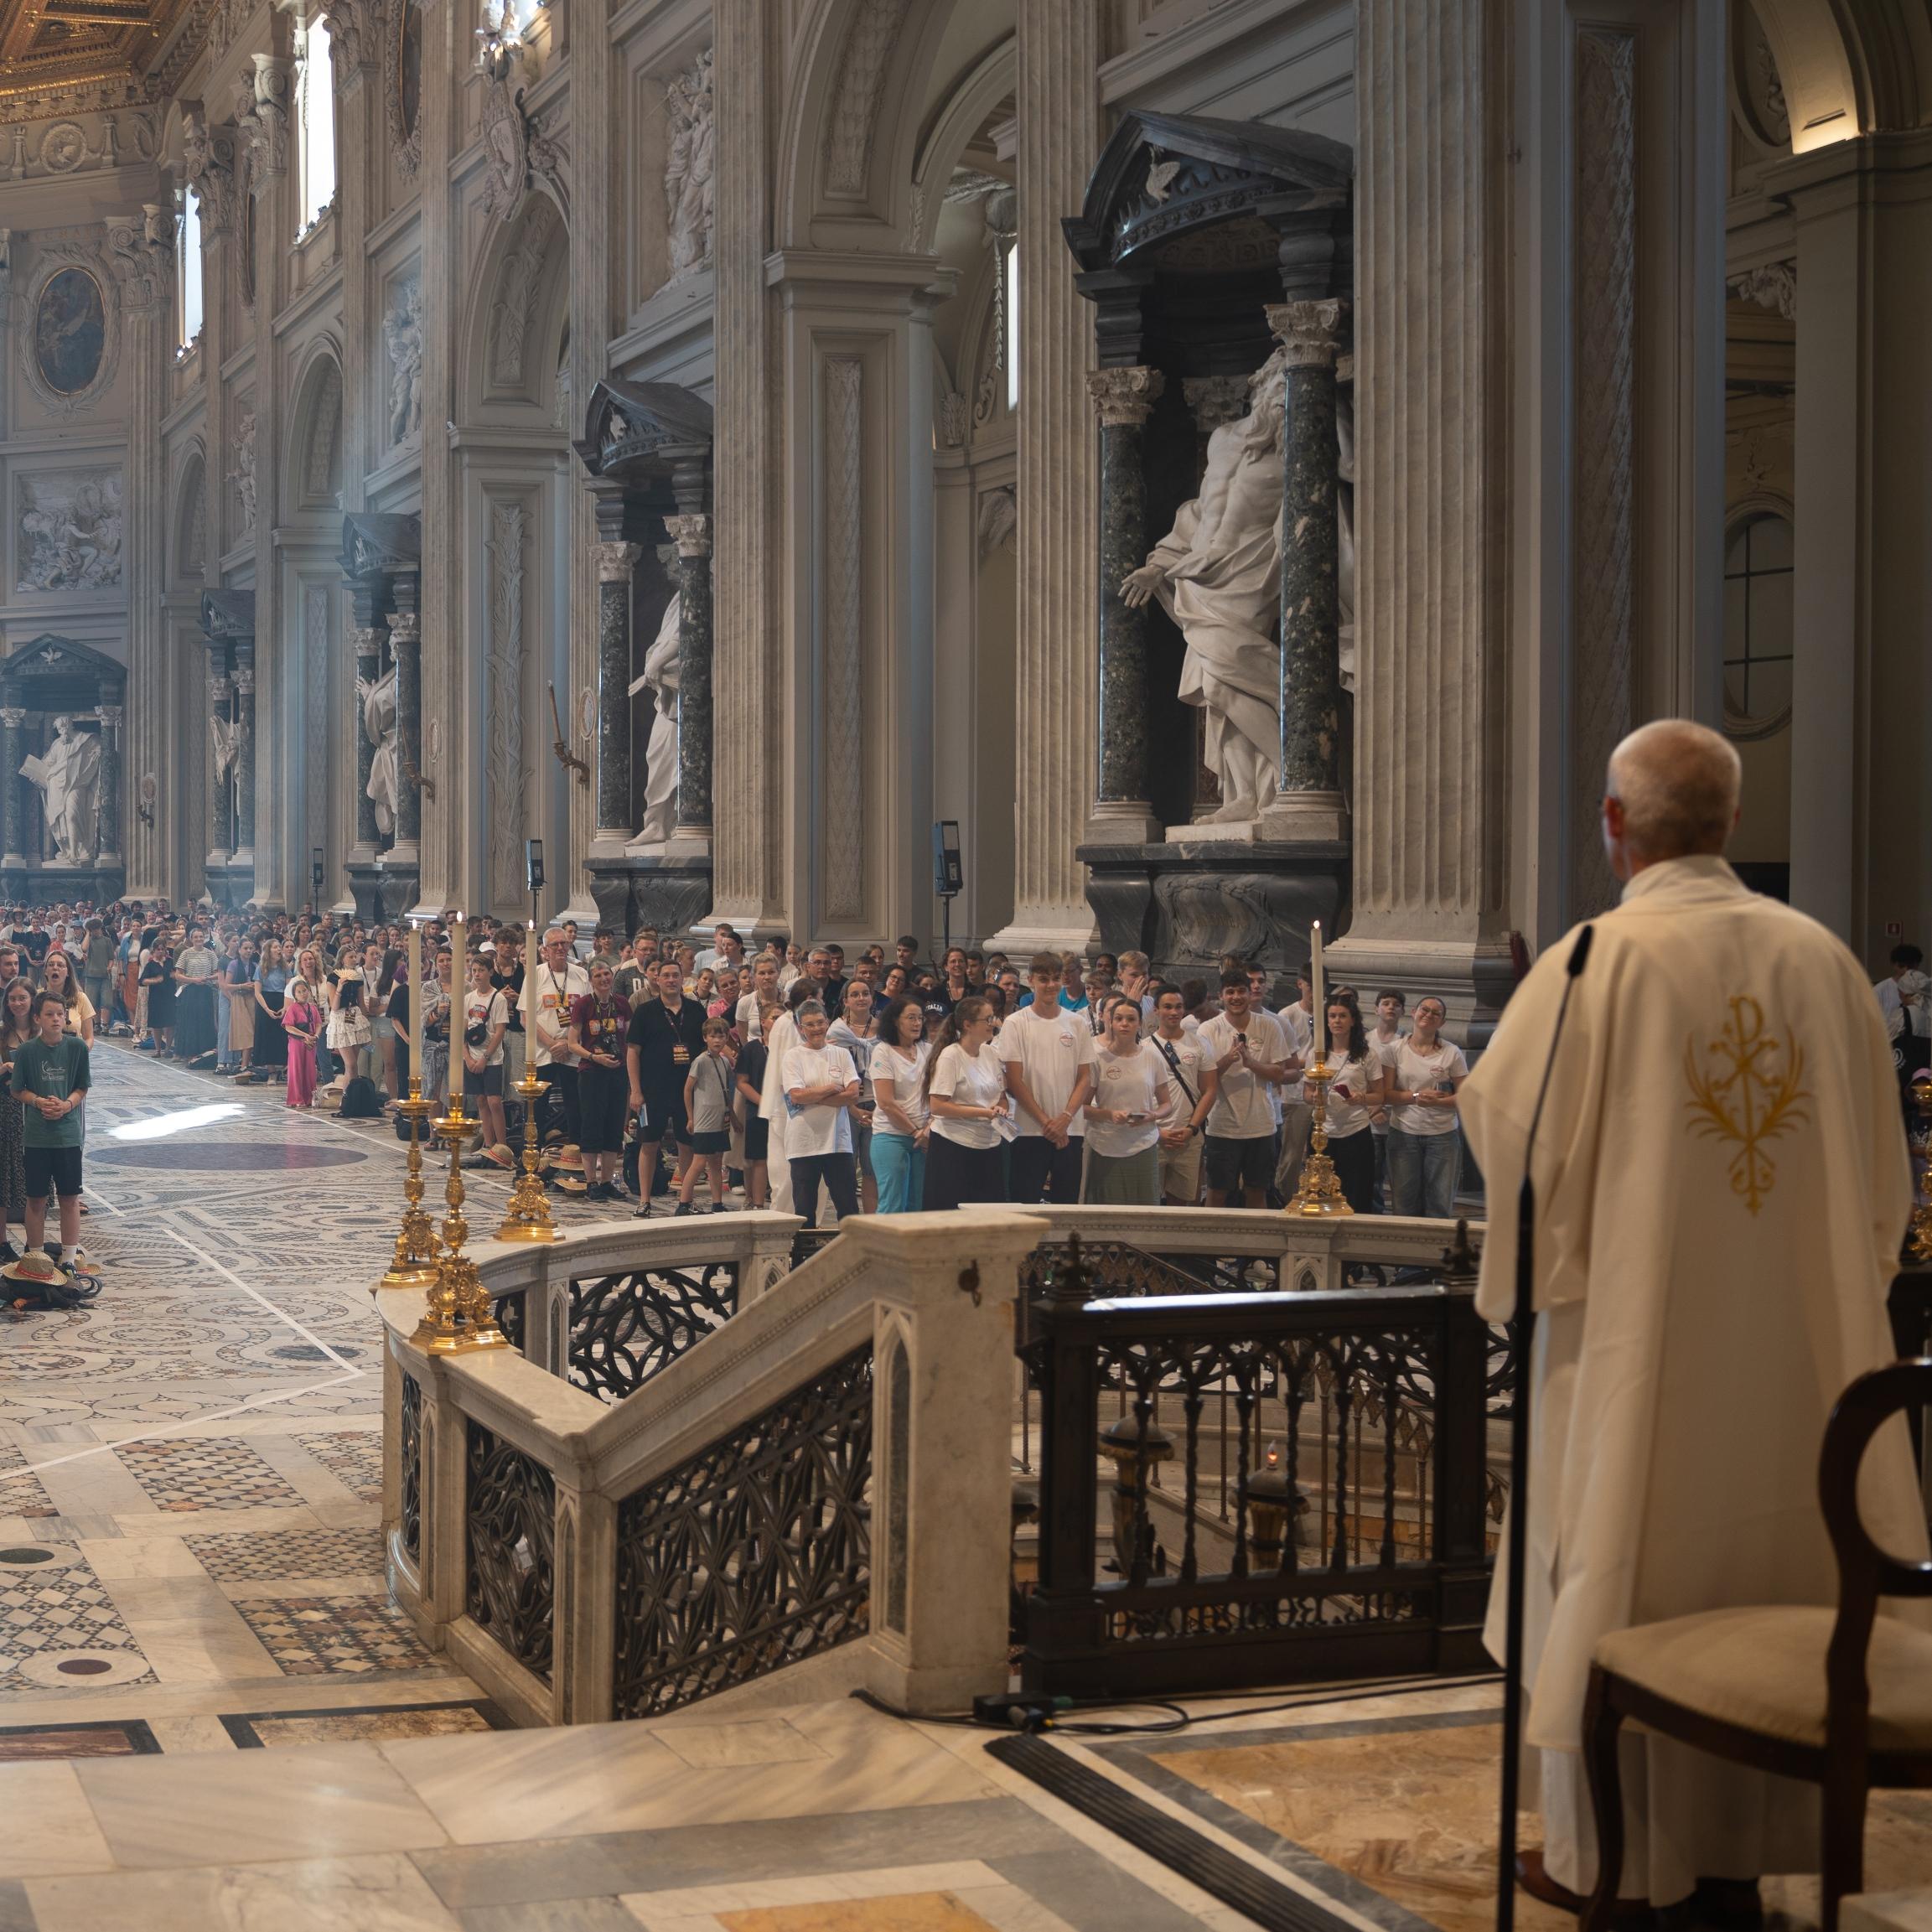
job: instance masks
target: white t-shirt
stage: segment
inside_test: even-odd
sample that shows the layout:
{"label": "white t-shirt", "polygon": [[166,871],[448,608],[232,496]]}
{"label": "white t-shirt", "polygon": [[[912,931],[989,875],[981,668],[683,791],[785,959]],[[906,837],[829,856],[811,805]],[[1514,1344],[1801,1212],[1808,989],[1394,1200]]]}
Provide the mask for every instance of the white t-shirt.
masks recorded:
{"label": "white t-shirt", "polygon": [[[1411,1039],[1405,1039],[1384,1055],[1393,1086],[1406,1091],[1419,1091],[1465,1078],[1468,1070],[1463,1052],[1452,1043],[1438,1039],[1433,1052],[1424,1054]],[[1435,1136],[1453,1132],[1457,1127],[1457,1113],[1453,1107],[1406,1104],[1389,1109],[1391,1127],[1413,1136]]]}
{"label": "white t-shirt", "polygon": [[1283,1028],[1292,1049],[1292,1056],[1306,1063],[1309,1056],[1313,1034],[1313,1018],[1312,1011],[1304,1009],[1297,1001],[1282,1009],[1275,1017]]}
{"label": "white t-shirt", "polygon": [[[578,965],[568,962],[561,975],[553,972],[547,962],[539,960],[535,967],[537,1027],[562,1039],[568,1039],[570,1012],[578,998],[588,996],[591,989],[588,974]],[[551,1050],[539,1045],[534,1063],[540,1067],[552,1064]],[[562,1064],[574,1067],[578,1063],[574,1055],[566,1054]]]}
{"label": "white t-shirt", "polygon": [[[917,1130],[927,1127],[930,1118],[930,1105],[923,1088],[924,1070],[931,1050],[930,1043],[922,1039],[915,1044],[909,1054],[879,1042],[872,1055],[868,1070],[875,1098],[882,1103],[889,1098]],[[883,1111],[883,1104],[874,1117],[875,1131],[896,1134],[899,1130]]]}
{"label": "white t-shirt", "polygon": [[[741,1041],[748,1043],[762,1038],[759,1022],[759,1000],[755,989],[740,997],[735,1009],[735,1023]],[[775,992],[766,1003],[780,1003]]]}
{"label": "white t-shirt", "polygon": [[1095,1054],[1095,1107],[1132,1111],[1148,1117],[1132,1124],[1103,1121],[1089,1111],[1085,1134],[1088,1146],[1095,1154],[1116,1158],[1138,1154],[1154,1146],[1166,1119],[1163,1097],[1173,1085],[1166,1061],[1154,1045],[1142,1039],[1132,1054],[1118,1054],[1102,1046]]}
{"label": "white t-shirt", "polygon": [[[1370,1086],[1380,1084],[1383,1070],[1381,1056],[1371,1047],[1367,1058],[1350,1057],[1334,1067],[1334,1078],[1328,1086],[1325,1114],[1326,1133],[1330,1141],[1350,1137],[1370,1127],[1373,1108],[1360,1098]],[[1338,1097],[1338,1089],[1347,1089],[1347,1097]]]}
{"label": "white t-shirt", "polygon": [[789,1098],[793,1090],[853,1084],[858,1077],[851,1057],[843,1047],[830,1044],[816,1049],[798,1044],[787,1050],[784,1058],[783,1085],[787,1117],[785,1149],[787,1160],[852,1151],[851,1116],[847,1108],[818,1105],[800,1106]]}
{"label": "white t-shirt", "polygon": [[[1386,1085],[1399,1086],[1404,1084],[1394,1076],[1397,1052],[1408,1035],[1404,1030],[1408,1022],[1399,1023],[1396,1033],[1385,1038],[1375,1026],[1367,1028],[1367,1038],[1370,1051],[1380,1059],[1386,1072]],[[1378,1137],[1386,1137],[1391,1123],[1385,1111],[1385,1117],[1372,1122],[1372,1129]]]}
{"label": "white t-shirt", "polygon": [[[1209,1136],[1225,1138],[1254,1138],[1272,1136],[1276,1123],[1267,1084],[1252,1069],[1236,1063],[1220,1073],[1218,1095],[1204,1127]],[[1244,1028],[1239,1030],[1226,1014],[1219,1014],[1202,1024],[1199,1037],[1204,1069],[1218,1064],[1235,1044],[1237,1030],[1246,1032],[1251,1061],[1277,1065],[1291,1057],[1285,1031],[1275,1018],[1259,1011],[1250,1013]]]}
{"label": "white t-shirt", "polygon": [[[992,1045],[982,1048],[976,1056],[971,1056],[956,1042],[946,1045],[940,1054],[930,1092],[961,1106],[985,1106],[996,1105],[1006,1093],[1003,1064]],[[962,1147],[986,1149],[998,1146],[1001,1136],[995,1121],[944,1116],[934,1112],[930,1122],[932,1133]]]}
{"label": "white t-shirt", "polygon": [[[1062,1111],[1070,1096],[1080,1068],[1093,1064],[1096,1044],[1084,1013],[1049,1007],[1023,1008],[1003,1021],[994,1044],[997,1059],[1005,1065],[1019,1064],[1033,1099],[1049,1120]],[[1043,1124],[1015,1101],[1016,1122],[1020,1137],[1041,1137]],[[1085,1132],[1084,1112],[1075,1111],[1070,1119],[1070,1134],[1077,1137]]]}
{"label": "white t-shirt", "polygon": [[[480,1023],[485,1029],[485,1038],[498,1027],[507,1027],[508,1004],[500,989],[479,990],[472,987],[466,992],[464,1005],[464,1030]],[[504,1060],[504,1043],[500,1037],[493,1051],[486,1057],[485,1066],[500,1066]],[[473,1052],[478,1049],[468,1046],[467,1037],[463,1044],[463,1050]]]}
{"label": "white t-shirt", "polygon": [[1168,1128],[1187,1126],[1203,1087],[1202,1056],[1198,1026],[1190,1030],[1184,1018],[1182,1038],[1170,1041],[1157,1032],[1146,1036],[1146,1042],[1161,1059],[1163,1070],[1168,1074],[1172,1101],[1163,1126]]}

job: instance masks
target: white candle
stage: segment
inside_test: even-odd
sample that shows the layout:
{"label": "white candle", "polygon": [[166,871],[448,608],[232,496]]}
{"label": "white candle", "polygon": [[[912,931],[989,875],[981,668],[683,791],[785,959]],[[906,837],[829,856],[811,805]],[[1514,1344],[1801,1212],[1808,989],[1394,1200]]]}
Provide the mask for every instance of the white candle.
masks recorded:
{"label": "white candle", "polygon": [[528,934],[525,958],[523,991],[526,1078],[533,1075],[536,1064],[536,970],[537,937],[536,924],[533,920],[527,922]]}
{"label": "white candle", "polygon": [[1329,1032],[1326,1012],[1322,930],[1318,920],[1313,925],[1312,937],[1312,960],[1313,1016],[1313,1032],[1318,1060],[1325,1061],[1329,1041]]}
{"label": "white candle", "polygon": [[422,1071],[424,1007],[429,995],[422,967],[423,950],[421,928],[412,920],[407,927],[407,963],[410,1017],[410,1064],[412,1074],[420,1080]]}
{"label": "white candle", "polygon": [[468,973],[467,935],[464,915],[458,911],[452,922],[453,984],[448,1089],[452,1112],[456,1111],[464,1088]]}

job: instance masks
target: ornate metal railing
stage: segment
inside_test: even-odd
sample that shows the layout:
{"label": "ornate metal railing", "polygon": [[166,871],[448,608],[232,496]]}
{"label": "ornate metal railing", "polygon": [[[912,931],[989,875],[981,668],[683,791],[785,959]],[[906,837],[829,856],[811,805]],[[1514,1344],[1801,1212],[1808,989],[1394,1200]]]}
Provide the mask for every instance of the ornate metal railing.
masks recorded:
{"label": "ornate metal railing", "polygon": [[568,1292],[567,1378],[573,1385],[607,1401],[619,1401],[730,1318],[738,1307],[740,1270],[736,1261],[722,1261],[691,1268],[644,1268],[570,1282]]}
{"label": "ornate metal railing", "polygon": [[871,1547],[869,1496],[873,1474],[873,1346],[868,1343],[620,1504],[618,1510],[614,1716],[624,1718],[659,1715],[863,1635],[869,1627]]}
{"label": "ornate metal railing", "polygon": [[[1432,1286],[1377,1290],[1085,1300],[1077,1282],[1034,1308],[1033,1351],[1043,1393],[1039,1585],[1026,1603],[1022,1669],[1029,1691],[1106,1696],[1209,1689],[1340,1672],[1474,1668],[1488,1577],[1488,1332],[1467,1292]],[[1110,1577],[1103,1570],[1096,1454],[1112,1463]]]}
{"label": "ornate metal railing", "polygon": [[511,1346],[521,1352],[526,1350],[528,1291],[521,1287],[510,1290],[492,1298],[498,1324]]}
{"label": "ornate metal railing", "polygon": [[412,1564],[420,1565],[422,1548],[422,1396],[420,1385],[411,1377],[403,1377],[401,1388],[398,1506],[401,1546]]}
{"label": "ornate metal railing", "polygon": [[552,1473],[530,1455],[504,1442],[472,1417],[467,1426],[467,1551],[465,1608],[470,1618],[519,1664],[546,1683],[550,1680],[554,1645],[556,1488]]}

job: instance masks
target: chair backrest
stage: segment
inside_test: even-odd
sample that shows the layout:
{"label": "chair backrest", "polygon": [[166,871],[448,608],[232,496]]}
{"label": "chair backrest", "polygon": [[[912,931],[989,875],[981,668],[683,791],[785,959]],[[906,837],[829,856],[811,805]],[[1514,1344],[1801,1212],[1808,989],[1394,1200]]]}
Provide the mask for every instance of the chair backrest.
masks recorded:
{"label": "chair backrest", "polygon": [[1898,1556],[1878,1545],[1863,1525],[1858,1508],[1857,1483],[1864,1455],[1878,1429],[1902,1410],[1932,1406],[1932,1357],[1897,1362],[1864,1375],[1850,1385],[1836,1404],[1825,1432],[1819,1475],[1819,1499],[1839,1570],[1839,1610],[1827,1654],[1827,1751],[1831,1757],[1865,1755],[1869,1701],[1865,1658],[1879,1597],[1932,1597],[1932,1562]]}

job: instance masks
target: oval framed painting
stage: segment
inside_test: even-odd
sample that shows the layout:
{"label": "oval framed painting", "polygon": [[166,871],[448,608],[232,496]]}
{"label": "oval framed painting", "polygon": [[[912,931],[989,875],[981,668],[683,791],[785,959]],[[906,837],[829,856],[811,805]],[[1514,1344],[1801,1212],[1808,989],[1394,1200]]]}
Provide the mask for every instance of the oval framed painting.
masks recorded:
{"label": "oval framed painting", "polygon": [[106,340],[106,310],[102,290],[95,276],[86,268],[69,265],[49,275],[40,289],[34,315],[32,350],[36,370],[48,388],[61,397],[75,397],[92,387],[101,375]]}
{"label": "oval framed painting", "polygon": [[402,137],[409,141],[417,136],[420,114],[422,67],[423,32],[422,10],[417,0],[406,0],[397,11],[396,35],[396,105]]}

